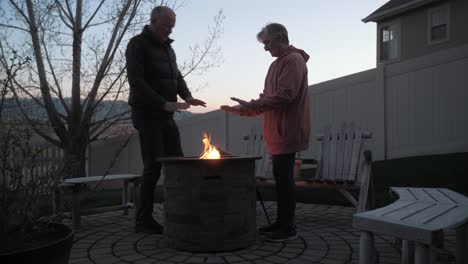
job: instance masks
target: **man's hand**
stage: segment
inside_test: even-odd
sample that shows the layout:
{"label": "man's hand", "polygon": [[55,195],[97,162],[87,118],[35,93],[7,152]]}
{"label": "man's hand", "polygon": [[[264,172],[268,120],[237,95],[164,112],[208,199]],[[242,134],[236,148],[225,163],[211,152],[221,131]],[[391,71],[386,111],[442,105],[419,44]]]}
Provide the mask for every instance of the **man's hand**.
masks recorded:
{"label": "man's hand", "polygon": [[166,102],[164,106],[164,110],[170,112],[179,112],[179,110],[184,110],[189,108],[190,106],[190,104],[188,103],[170,102]]}
{"label": "man's hand", "polygon": [[206,103],[204,101],[190,97],[185,100],[186,102],[187,103],[193,106],[201,106],[206,107]]}

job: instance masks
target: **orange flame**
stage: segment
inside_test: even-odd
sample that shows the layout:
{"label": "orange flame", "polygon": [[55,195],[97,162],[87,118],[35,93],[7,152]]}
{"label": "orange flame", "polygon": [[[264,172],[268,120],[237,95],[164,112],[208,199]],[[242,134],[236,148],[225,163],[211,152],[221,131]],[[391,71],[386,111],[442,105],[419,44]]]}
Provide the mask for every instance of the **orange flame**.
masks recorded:
{"label": "orange flame", "polygon": [[204,151],[200,159],[220,159],[221,157],[220,153],[219,152],[214,146],[210,144],[210,137],[205,133],[204,132],[202,143],[203,141],[204,147]]}

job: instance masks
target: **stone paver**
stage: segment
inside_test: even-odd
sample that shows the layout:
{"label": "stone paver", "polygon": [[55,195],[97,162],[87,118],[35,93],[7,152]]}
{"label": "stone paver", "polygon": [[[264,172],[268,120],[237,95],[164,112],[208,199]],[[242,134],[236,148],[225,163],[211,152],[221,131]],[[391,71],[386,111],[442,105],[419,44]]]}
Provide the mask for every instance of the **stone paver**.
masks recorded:
{"label": "stone paver", "polygon": [[[81,229],[75,233],[74,242],[71,254],[70,263],[94,263],[98,264],[111,263],[166,263],[170,264],[179,263],[265,263],[272,264],[289,263],[293,264],[308,263],[357,263],[359,251],[359,230],[351,228],[352,216],[355,209],[346,207],[310,204],[297,204],[296,224],[299,236],[296,240],[279,243],[266,242],[262,236],[258,236],[257,243],[249,248],[229,252],[205,253],[194,253],[176,250],[168,248],[162,235],[138,234],[133,233],[133,213],[131,209],[128,215],[124,216],[121,211],[100,214],[82,217]],[[377,235],[375,238],[377,250],[380,256],[380,263],[384,264],[399,263],[400,259],[399,251],[394,245],[394,239]],[[266,225],[266,220],[259,204],[257,210],[257,226]],[[160,222],[164,222],[161,204],[156,204],[154,217]],[[273,220],[277,209],[274,202],[265,202],[270,216]],[[453,248],[455,237],[448,233],[446,245]]]}

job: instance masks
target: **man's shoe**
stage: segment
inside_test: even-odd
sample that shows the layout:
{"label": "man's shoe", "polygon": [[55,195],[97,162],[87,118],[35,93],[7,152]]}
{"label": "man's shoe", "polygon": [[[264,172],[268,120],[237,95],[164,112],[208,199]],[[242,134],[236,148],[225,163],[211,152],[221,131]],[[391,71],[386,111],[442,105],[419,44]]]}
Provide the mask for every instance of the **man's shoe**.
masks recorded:
{"label": "man's shoe", "polygon": [[280,242],[285,241],[292,240],[297,238],[297,233],[295,229],[287,230],[280,229],[266,234],[266,239],[267,241],[276,242]]}
{"label": "man's shoe", "polygon": [[157,222],[153,220],[153,221],[142,223],[137,223],[135,226],[135,232],[138,233],[143,232],[141,233],[158,234],[162,234],[164,231],[164,227],[162,226]]}
{"label": "man's shoe", "polygon": [[279,229],[280,227],[279,223],[277,222],[273,222],[275,223],[266,226],[260,227],[258,230],[260,234],[265,234],[270,233],[274,231]]}

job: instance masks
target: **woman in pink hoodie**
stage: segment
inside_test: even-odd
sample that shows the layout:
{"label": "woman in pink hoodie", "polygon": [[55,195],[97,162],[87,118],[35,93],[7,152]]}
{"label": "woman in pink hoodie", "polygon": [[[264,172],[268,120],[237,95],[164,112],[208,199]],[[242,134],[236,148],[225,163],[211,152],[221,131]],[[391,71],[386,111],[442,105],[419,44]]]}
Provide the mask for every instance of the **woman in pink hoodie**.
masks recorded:
{"label": "woman in pink hoodie", "polygon": [[293,176],[295,156],[297,152],[308,149],[309,143],[310,118],[309,113],[309,103],[307,89],[308,85],[306,61],[310,58],[305,52],[289,44],[287,29],[282,24],[272,23],[266,26],[257,34],[257,38],[264,46],[265,51],[270,52],[271,56],[277,58],[270,66],[265,81],[263,93],[260,97],[249,102],[234,97],[230,98],[240,104],[236,107],[222,106],[221,109],[243,116],[249,116],[264,115],[263,136],[267,150],[272,157],[273,173],[276,182],[277,204],[278,212],[276,221],[271,225],[259,228],[260,233],[266,234],[266,238],[271,241],[279,241],[288,240],[296,237],[296,230],[294,221],[295,209],[295,185]]}

